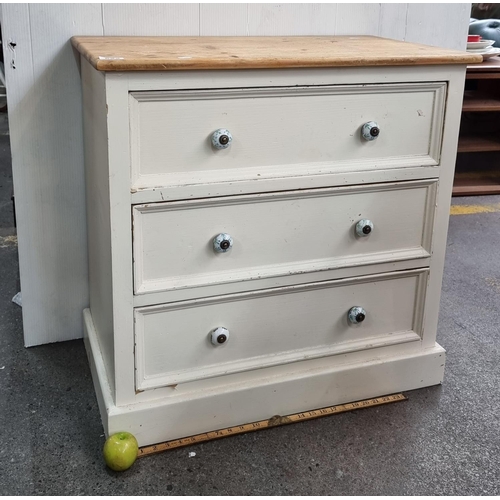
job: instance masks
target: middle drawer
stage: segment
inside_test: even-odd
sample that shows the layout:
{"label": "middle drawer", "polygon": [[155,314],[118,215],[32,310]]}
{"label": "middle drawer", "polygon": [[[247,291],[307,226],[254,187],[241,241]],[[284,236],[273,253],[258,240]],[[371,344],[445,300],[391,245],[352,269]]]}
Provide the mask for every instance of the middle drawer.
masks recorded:
{"label": "middle drawer", "polygon": [[437,181],[421,181],[297,191],[178,202],[146,204],[133,207],[134,290],[136,294],[249,280],[362,265],[429,257],[430,253]]}

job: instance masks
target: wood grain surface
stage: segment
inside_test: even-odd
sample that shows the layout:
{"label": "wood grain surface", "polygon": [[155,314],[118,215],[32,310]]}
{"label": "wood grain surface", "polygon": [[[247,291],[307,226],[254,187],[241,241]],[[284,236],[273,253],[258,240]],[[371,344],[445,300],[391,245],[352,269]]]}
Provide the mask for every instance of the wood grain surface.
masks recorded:
{"label": "wood grain surface", "polygon": [[211,69],[291,68],[298,67],[378,66],[419,65],[440,64],[468,64],[481,62],[482,56],[474,55],[464,52],[369,36],[333,36],[261,37],[77,37],[71,39],[74,46],[96,69],[103,71],[151,71]]}

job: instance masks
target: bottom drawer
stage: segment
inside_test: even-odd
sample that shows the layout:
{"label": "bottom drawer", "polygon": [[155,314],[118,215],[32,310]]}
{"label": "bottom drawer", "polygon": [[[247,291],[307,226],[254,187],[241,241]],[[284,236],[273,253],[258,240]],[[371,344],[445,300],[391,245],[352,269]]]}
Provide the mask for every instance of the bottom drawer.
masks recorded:
{"label": "bottom drawer", "polygon": [[[307,284],[141,308],[135,309],[136,361],[136,389],[143,390],[308,359],[361,350],[421,339],[423,308],[428,269],[415,270]],[[361,307],[364,311],[352,311],[350,320],[349,313],[353,307]]]}

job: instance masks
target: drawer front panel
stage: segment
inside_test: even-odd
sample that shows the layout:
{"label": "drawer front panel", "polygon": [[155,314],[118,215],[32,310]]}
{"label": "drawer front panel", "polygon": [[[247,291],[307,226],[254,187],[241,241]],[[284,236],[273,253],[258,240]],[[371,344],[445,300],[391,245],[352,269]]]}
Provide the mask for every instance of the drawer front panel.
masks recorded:
{"label": "drawer front panel", "polygon": [[[208,200],[138,205],[133,208],[134,228],[134,281],[136,294],[289,275],[294,274],[415,258],[429,257],[437,183],[432,180],[380,185],[349,187],[222,198]],[[219,233],[231,236],[232,246],[227,252],[217,252],[214,246],[214,239]],[[374,228],[368,236],[359,236],[356,232],[357,223],[362,220],[371,220]]]}
{"label": "drawer front panel", "polygon": [[[442,125],[446,87],[445,83],[407,84],[310,87],[199,91],[135,92],[130,94],[130,114],[132,181],[134,190],[168,185],[225,182],[272,175],[285,176],[324,171],[333,165],[340,169],[354,163],[357,169],[403,166],[437,165],[439,161]],[[228,129],[233,138],[227,149],[215,149],[212,144],[212,134],[219,129]],[[376,140],[368,141],[362,138],[362,126],[369,121],[377,122],[380,132]]]}
{"label": "drawer front panel", "polygon": [[[422,313],[428,273],[426,269],[340,280],[255,292],[135,309],[136,347],[136,389],[142,390],[304,360],[405,342],[421,340]],[[361,323],[355,324],[348,319],[348,312],[355,306],[363,308],[366,316]],[[212,343],[212,331],[224,327],[227,340],[222,344]]]}

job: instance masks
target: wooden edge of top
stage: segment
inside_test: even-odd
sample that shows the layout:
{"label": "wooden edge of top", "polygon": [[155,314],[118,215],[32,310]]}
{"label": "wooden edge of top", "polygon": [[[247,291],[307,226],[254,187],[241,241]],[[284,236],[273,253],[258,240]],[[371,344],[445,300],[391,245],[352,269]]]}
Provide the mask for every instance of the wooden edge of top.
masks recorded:
{"label": "wooden edge of top", "polygon": [[[191,70],[256,69],[314,68],[341,67],[379,66],[430,65],[477,64],[483,61],[481,55],[447,49],[443,49],[443,55],[439,53],[415,56],[401,55],[382,56],[378,54],[363,54],[357,57],[336,55],[334,62],[331,58],[312,56],[306,59],[294,58],[273,58],[272,56],[258,59],[241,57],[233,58],[225,56],[209,58],[205,57],[185,59],[179,59],[167,58],[163,60],[127,59],[123,57],[105,56],[94,55],[85,44],[86,40],[94,37],[72,36],[71,41],[74,48],[96,69],[100,71],[168,71]],[[415,46],[428,47],[420,44],[411,44]]]}
{"label": "wooden edge of top", "polygon": [[217,61],[213,63],[185,62],[163,64],[159,62],[147,64],[143,63],[137,64],[120,61],[105,61],[86,58],[97,70],[105,72],[140,71],[171,71],[194,70],[226,70],[249,69],[271,69],[314,68],[356,67],[393,66],[406,66],[447,65],[472,64],[481,63],[481,60],[470,61],[469,59],[461,60],[455,60],[444,62],[440,59],[430,58],[409,59],[383,58],[378,58],[374,60],[364,59],[357,60],[350,58],[333,62],[312,59],[308,62],[284,62],[280,63],[269,61],[242,61],[238,63]]}
{"label": "wooden edge of top", "polygon": [[82,39],[83,37],[78,36],[74,36],[70,38],[70,41],[74,49],[78,51],[94,68],[98,69],[96,63],[96,61],[92,58],[88,52],[82,45]]}

